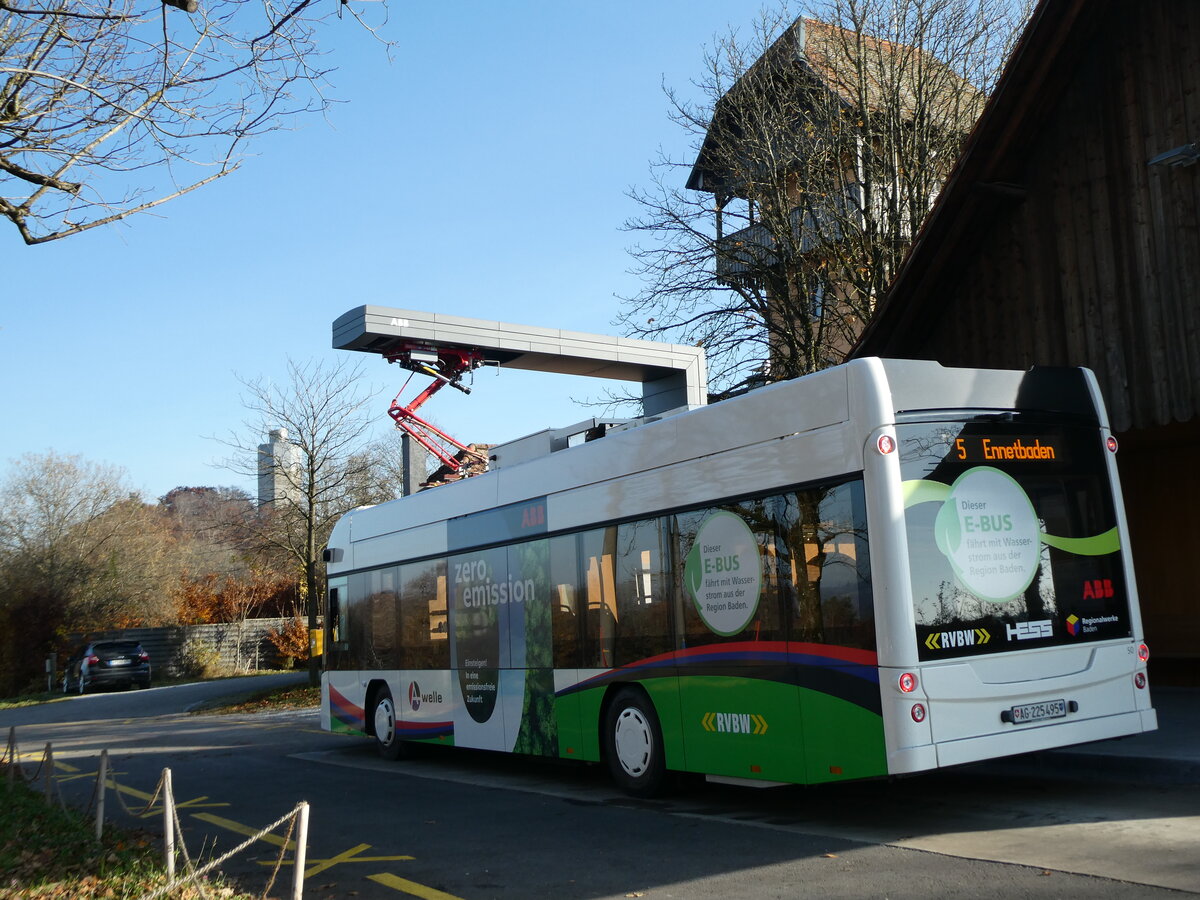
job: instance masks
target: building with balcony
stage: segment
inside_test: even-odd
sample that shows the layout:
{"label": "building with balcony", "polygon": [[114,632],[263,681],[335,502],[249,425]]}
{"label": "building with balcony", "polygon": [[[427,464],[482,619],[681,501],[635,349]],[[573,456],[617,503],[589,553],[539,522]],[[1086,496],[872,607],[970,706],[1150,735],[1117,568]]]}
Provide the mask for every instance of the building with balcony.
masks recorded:
{"label": "building with balcony", "polygon": [[[792,24],[718,101],[687,183],[687,189],[713,194],[715,275],[722,284],[751,298],[770,334],[772,377],[788,377],[841,360],[858,336],[911,243],[985,100],[979,91],[932,53],[802,17]],[[789,358],[799,345],[820,341],[824,357],[800,361]]]}

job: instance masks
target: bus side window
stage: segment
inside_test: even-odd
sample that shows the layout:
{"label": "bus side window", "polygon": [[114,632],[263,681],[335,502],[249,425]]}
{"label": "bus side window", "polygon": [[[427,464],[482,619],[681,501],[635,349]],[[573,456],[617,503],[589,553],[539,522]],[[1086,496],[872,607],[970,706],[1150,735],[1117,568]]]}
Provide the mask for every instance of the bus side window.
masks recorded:
{"label": "bus side window", "polygon": [[[674,587],[680,598],[677,608],[680,638],[683,647],[695,647],[710,644],[751,641],[780,641],[785,639],[783,623],[788,594],[784,587],[791,579],[781,578],[776,519],[777,497],[769,497],[677,513],[672,520],[675,566]],[[697,595],[685,582],[687,561],[703,528],[718,516],[735,515],[752,533],[757,546],[758,595],[748,599],[758,601],[753,615],[742,620],[740,631],[728,634],[716,632],[701,613]],[[747,553],[738,560],[739,566],[750,564],[751,556]],[[753,583],[751,578],[742,583]]]}
{"label": "bus side window", "polygon": [[369,593],[365,600],[364,612],[370,613],[370,643],[364,650],[362,661],[365,667],[375,669],[397,669],[402,667],[398,637],[399,575],[398,567],[391,567],[370,572]]}
{"label": "bus side window", "polygon": [[327,590],[325,624],[327,631],[325,650],[335,655],[330,657],[330,664],[335,664],[340,667],[345,661],[342,652],[347,649],[348,634],[346,626],[347,610],[347,596],[348,580],[345,576],[329,578]]}
{"label": "bus side window", "polygon": [[840,485],[807,489],[781,498],[779,517],[783,552],[780,561],[791,581],[792,607],[791,640],[868,649],[876,647],[862,481],[854,481]]}
{"label": "bus side window", "polygon": [[580,613],[579,568],[576,535],[568,535],[550,539],[550,568],[553,665],[557,668],[574,668],[580,665],[580,629],[583,623],[583,618]]}
{"label": "bus side window", "polygon": [[585,606],[584,644],[581,664],[587,668],[609,668],[614,666],[614,647],[616,636],[617,616],[614,553],[616,538],[616,527],[610,527],[580,534],[579,552],[582,560]]}
{"label": "bus side window", "polygon": [[402,565],[400,571],[400,639],[401,657],[407,669],[444,669],[450,666],[449,640],[447,612],[447,584],[445,559],[435,559],[423,562]]}
{"label": "bus side window", "polygon": [[626,665],[671,651],[674,647],[667,577],[664,570],[663,534],[661,520],[653,518],[617,526],[615,563],[616,571],[616,622],[618,626],[614,646],[616,665]]}

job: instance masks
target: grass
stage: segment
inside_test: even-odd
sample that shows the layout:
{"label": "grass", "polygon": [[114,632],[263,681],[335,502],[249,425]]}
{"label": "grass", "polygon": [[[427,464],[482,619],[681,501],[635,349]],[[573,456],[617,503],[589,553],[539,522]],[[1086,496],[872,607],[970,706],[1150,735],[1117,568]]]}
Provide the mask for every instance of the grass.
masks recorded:
{"label": "grass", "polygon": [[[101,841],[94,839],[94,825],[75,812],[49,803],[44,796],[18,780],[9,785],[4,767],[0,771],[0,900],[122,900],[139,898],[166,883],[162,855],[154,835],[107,825]],[[251,900],[251,896],[219,882],[204,882],[205,894],[225,900]],[[171,890],[172,900],[198,900],[202,895],[196,887],[186,886]]]}
{"label": "grass", "polygon": [[277,710],[316,707],[320,701],[320,692],[319,687],[304,685],[257,691],[237,697],[214,700],[193,711],[202,714],[253,713]]}
{"label": "grass", "polygon": [[60,701],[67,698],[59,691],[53,691],[22,695],[11,698],[0,698],[0,710],[18,708],[37,705],[48,702]]}
{"label": "grass", "polygon": [[[64,700],[73,695],[64,695],[59,688],[48,692],[35,692],[7,698],[0,698],[0,710],[14,709]],[[189,677],[185,676],[162,678],[155,677],[152,683],[152,687],[158,687],[194,683],[201,681],[211,681],[242,677],[249,675],[281,674],[285,671],[290,672],[295,670],[264,670],[249,672],[239,672],[208,677]],[[246,695],[247,699],[254,695]]]}

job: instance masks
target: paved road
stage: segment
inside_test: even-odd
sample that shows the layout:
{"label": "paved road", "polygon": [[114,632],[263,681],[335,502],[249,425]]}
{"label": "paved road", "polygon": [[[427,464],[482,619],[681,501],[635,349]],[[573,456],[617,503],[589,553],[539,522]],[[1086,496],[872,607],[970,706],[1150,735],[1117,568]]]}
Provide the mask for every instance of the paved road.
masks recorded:
{"label": "paved road", "polygon": [[[148,797],[163,766],[172,766],[187,846],[221,850],[305,800],[313,804],[306,897],[354,897],[371,900],[507,897],[600,900],[633,896],[698,898],[814,895],[836,897],[1164,897],[1200,891],[1200,789],[1196,785],[1134,785],[1059,772],[1028,775],[998,768],[973,767],[897,781],[755,791],[693,782],[663,801],[632,801],[614,790],[601,770],[458,751],[397,763],[381,762],[368,742],[325,734],[311,711],[258,717],[161,714],[20,727],[22,748],[36,752],[49,739],[65,767],[61,786],[73,803],[87,805],[100,747],[108,747],[127,803]],[[258,843],[224,868],[260,886],[278,850],[277,839]],[[85,699],[55,706],[100,711]],[[156,830],[160,814],[156,809],[143,824]],[[135,704],[154,692],[122,694]]]}
{"label": "paved road", "polygon": [[13,725],[23,726],[121,718],[144,718],[186,712],[205,701],[288,685],[307,683],[307,672],[294,672],[229,678],[189,684],[153,687],[144,690],[116,691],[64,696],[61,700],[34,706],[0,710],[0,727],[6,732]]}

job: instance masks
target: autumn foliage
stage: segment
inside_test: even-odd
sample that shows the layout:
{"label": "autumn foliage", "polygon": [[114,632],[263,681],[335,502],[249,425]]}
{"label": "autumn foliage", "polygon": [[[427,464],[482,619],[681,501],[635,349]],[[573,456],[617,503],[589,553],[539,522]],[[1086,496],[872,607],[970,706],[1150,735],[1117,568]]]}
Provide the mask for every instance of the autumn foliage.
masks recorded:
{"label": "autumn foliage", "polygon": [[201,576],[183,576],[178,587],[179,620],[180,624],[204,624],[237,622],[249,618],[278,618],[294,615],[297,605],[297,584],[274,573],[253,571],[242,576],[208,574]]}
{"label": "autumn foliage", "polygon": [[302,619],[295,617],[290,620],[280,629],[269,629],[266,638],[276,649],[282,658],[290,658],[296,660],[307,660],[309,656],[309,629]]}

